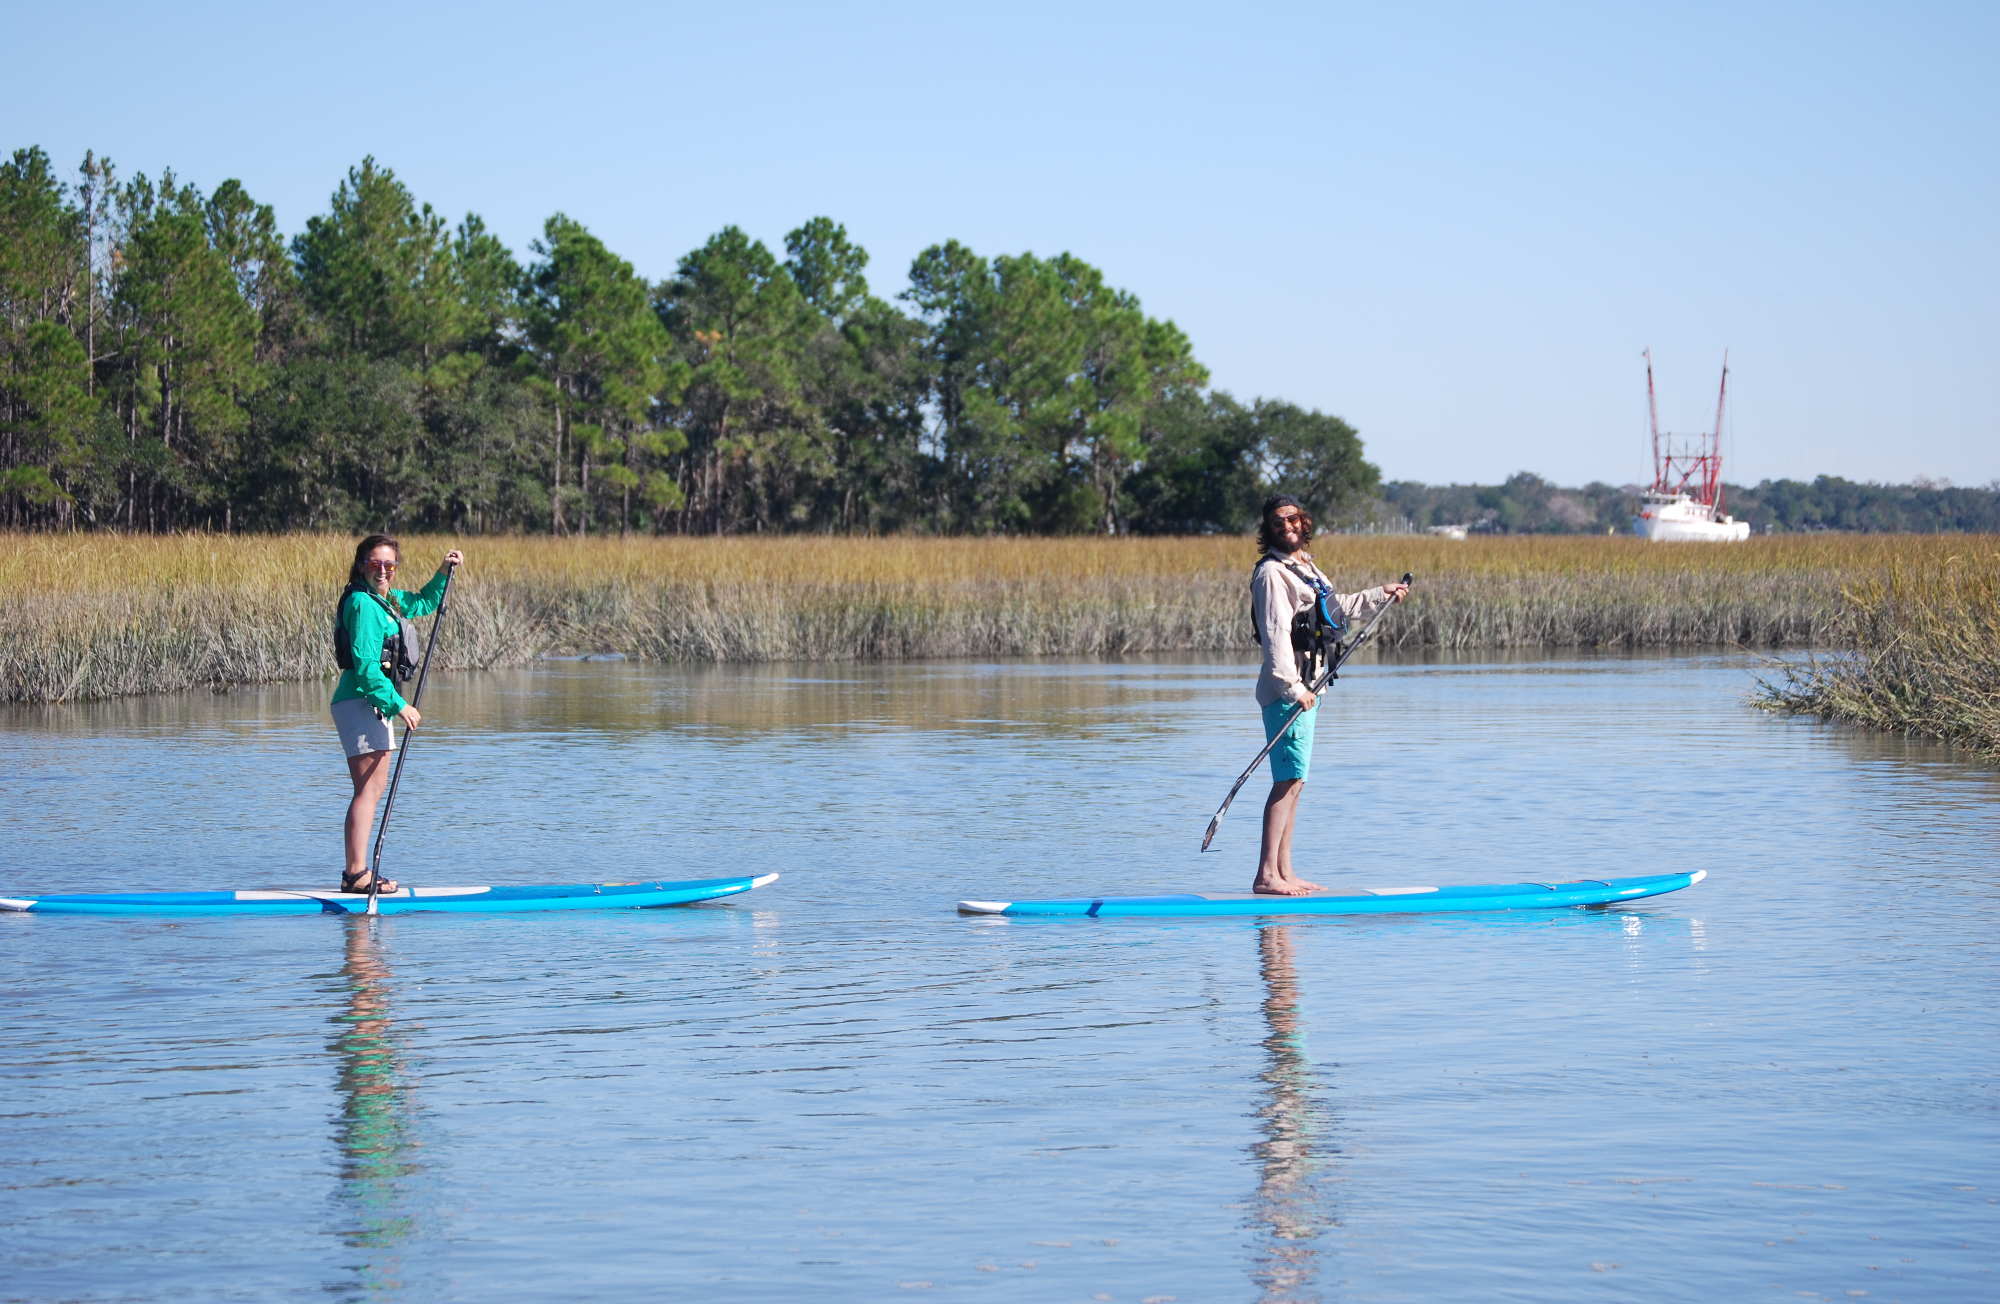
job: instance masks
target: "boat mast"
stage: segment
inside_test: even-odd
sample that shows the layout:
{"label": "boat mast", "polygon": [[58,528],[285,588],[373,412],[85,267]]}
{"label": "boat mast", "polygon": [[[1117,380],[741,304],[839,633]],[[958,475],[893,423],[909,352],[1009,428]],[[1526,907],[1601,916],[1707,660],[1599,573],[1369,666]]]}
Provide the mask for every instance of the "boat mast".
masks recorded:
{"label": "boat mast", "polygon": [[1665,491],[1665,467],[1661,459],[1660,438],[1657,419],[1657,410],[1652,363],[1649,345],[1643,352],[1647,368],[1648,406],[1653,459],[1655,464],[1655,478],[1653,486],[1654,491]]}
{"label": "boat mast", "polygon": [[1716,513],[1720,514],[1723,502],[1721,473],[1722,455],[1722,435],[1728,371],[1728,353],[1725,349],[1719,390],[1715,424],[1707,470],[1707,483],[1704,497],[1713,507]]}
{"label": "boat mast", "polygon": [[1722,494],[1721,473],[1721,436],[1726,404],[1728,366],[1725,352],[1714,429],[1695,435],[1661,434],[1658,424],[1656,390],[1650,348],[1644,351],[1647,367],[1649,425],[1656,467],[1653,491],[1665,494],[1686,494],[1714,512],[1719,512]]}

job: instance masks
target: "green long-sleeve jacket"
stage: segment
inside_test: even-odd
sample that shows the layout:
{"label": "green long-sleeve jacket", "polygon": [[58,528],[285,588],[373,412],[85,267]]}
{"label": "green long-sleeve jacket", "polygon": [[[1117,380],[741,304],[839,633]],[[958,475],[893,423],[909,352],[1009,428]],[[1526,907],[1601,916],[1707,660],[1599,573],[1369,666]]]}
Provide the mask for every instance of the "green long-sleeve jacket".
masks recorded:
{"label": "green long-sleeve jacket", "polygon": [[[407,704],[381,666],[382,644],[399,631],[396,621],[370,592],[348,591],[341,605],[340,626],[346,637],[351,669],[342,671],[331,702],[364,699],[387,718],[399,714]],[[441,568],[420,591],[391,590],[392,598],[408,618],[420,617],[434,612],[441,602],[449,572]],[[418,655],[418,649],[410,648],[411,657]]]}

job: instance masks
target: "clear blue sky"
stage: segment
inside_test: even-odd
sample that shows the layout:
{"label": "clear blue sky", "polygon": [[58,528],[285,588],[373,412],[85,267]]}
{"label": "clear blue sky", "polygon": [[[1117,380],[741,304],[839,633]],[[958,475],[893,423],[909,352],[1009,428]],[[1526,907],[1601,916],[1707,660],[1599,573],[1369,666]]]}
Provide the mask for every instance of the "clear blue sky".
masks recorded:
{"label": "clear blue sky", "polygon": [[725,224],[771,243],[812,215],[833,216],[869,251],[876,292],[893,295],[919,249],[955,237],[982,254],[1073,251],[1187,331],[1220,388],[1312,405],[1348,418],[1389,478],[1491,482],[1523,468],[1564,484],[1646,477],[1643,347],[1654,349],[1666,428],[1697,431],[1711,421],[1722,349],[1732,350],[1726,477],[1941,478],[1978,485],[2000,478],[1992,354],[2000,340],[1999,3],[1778,2],[1285,4],[1017,3],[349,4],[331,10],[203,0],[168,6],[105,0],[80,11],[14,2],[1,13],[0,150],[40,144],[65,171],[93,148],[130,173],[169,168],[206,189],[235,176],[295,234],[363,155],[373,154],[443,213],[479,212],[523,259],[548,214],[567,211],[653,280]]}

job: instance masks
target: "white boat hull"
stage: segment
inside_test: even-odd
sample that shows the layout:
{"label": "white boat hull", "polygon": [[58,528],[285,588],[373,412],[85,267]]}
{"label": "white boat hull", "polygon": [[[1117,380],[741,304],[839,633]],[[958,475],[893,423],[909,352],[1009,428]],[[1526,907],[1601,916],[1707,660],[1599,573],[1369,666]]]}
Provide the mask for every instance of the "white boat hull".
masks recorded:
{"label": "white boat hull", "polygon": [[1745,541],[1750,535],[1749,523],[1724,514],[1718,516],[1713,508],[1686,495],[1649,494],[1642,497],[1641,509],[1632,522],[1634,533],[1649,540],[1664,542],[1702,541]]}

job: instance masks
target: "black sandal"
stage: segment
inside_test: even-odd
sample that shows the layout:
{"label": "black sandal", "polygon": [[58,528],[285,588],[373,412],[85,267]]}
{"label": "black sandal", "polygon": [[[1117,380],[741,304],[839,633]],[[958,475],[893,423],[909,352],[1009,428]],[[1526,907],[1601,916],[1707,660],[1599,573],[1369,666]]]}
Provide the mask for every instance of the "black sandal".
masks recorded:
{"label": "black sandal", "polygon": [[[343,873],[340,890],[345,893],[367,895],[373,876],[373,871],[365,869],[356,873]],[[392,879],[381,879],[376,895],[393,894],[400,890],[400,884]]]}

